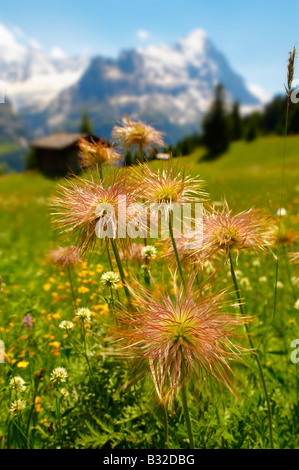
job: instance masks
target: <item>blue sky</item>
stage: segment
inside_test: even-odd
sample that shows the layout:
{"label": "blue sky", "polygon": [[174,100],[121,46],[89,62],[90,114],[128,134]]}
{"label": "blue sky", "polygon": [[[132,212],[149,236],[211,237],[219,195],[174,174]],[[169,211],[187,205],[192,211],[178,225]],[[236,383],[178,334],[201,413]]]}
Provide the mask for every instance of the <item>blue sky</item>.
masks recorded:
{"label": "blue sky", "polygon": [[36,39],[44,50],[50,51],[53,46],[59,46],[68,54],[88,53],[94,55],[116,56],[120,50],[150,44],[175,43],[177,39],[185,36],[194,29],[200,28],[204,29],[217,48],[225,54],[233,68],[243,76],[247,83],[259,85],[271,94],[282,92],[285,79],[285,68],[288,52],[299,39],[299,0],[174,0],[88,0],[84,1],[80,0],[11,0],[7,2],[1,2],[1,10],[0,21],[9,28],[14,27],[20,28],[26,35]]}

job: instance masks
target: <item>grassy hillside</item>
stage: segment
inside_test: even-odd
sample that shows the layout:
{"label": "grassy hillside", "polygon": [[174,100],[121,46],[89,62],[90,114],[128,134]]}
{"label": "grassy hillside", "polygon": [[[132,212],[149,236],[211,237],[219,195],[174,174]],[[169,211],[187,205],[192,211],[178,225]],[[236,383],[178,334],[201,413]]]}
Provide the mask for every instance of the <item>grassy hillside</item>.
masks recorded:
{"label": "grassy hillside", "polygon": [[[213,200],[220,200],[224,195],[232,203],[239,199],[241,205],[247,206],[251,204],[257,204],[267,207],[270,203],[279,206],[282,177],[282,168],[284,141],[283,137],[275,137],[261,138],[249,144],[243,141],[232,144],[228,152],[217,159],[208,162],[204,160],[205,148],[198,149],[190,156],[173,160],[179,165],[187,165],[190,169],[190,173],[194,175],[199,174],[207,183],[207,189]],[[286,195],[288,200],[299,196],[299,136],[291,136],[287,138],[286,147],[285,173]],[[157,161],[152,164],[156,168],[162,165]]]}
{"label": "grassy hillside", "polygon": [[[270,199],[275,205],[279,204],[282,178],[282,169],[284,142],[283,137],[273,136],[274,137],[261,138],[249,144],[243,141],[232,144],[229,150],[215,160],[205,161],[205,148],[198,148],[192,155],[173,159],[174,163],[179,167],[186,166],[190,174],[195,175],[199,174],[207,183],[207,190],[212,196],[213,200],[219,200],[225,195],[228,199],[240,199],[241,203],[249,198],[251,202],[267,206]],[[298,195],[299,181],[299,136],[291,136],[287,138],[285,156],[285,173],[286,195],[288,199]],[[21,191],[23,183],[27,188],[27,182],[33,177],[43,187],[44,183],[49,190],[55,187],[55,182],[48,182],[41,176],[30,176],[30,178],[26,175],[11,175],[1,180],[0,191],[15,185],[16,180]],[[166,163],[157,160],[150,163],[153,168],[163,168]],[[11,149],[4,145],[2,150],[7,152]],[[0,159],[1,157],[1,147],[0,145]]]}

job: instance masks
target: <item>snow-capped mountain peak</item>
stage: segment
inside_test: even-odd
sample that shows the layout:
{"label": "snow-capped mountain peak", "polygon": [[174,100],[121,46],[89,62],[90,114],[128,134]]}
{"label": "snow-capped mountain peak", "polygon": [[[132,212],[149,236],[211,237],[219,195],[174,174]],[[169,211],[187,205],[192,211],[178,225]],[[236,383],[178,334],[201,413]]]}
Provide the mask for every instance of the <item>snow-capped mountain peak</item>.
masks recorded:
{"label": "snow-capped mountain peak", "polygon": [[199,28],[190,32],[190,34],[185,38],[179,39],[178,43],[183,51],[187,53],[190,57],[192,56],[196,56],[205,54],[206,50],[206,43],[208,39],[206,32]]}
{"label": "snow-capped mountain peak", "polygon": [[174,45],[165,44],[153,45],[122,52],[117,59],[99,57],[95,57],[86,71],[76,85],[60,94],[49,109],[47,127],[54,130],[57,125],[61,127],[72,120],[74,127],[80,124],[80,110],[89,109],[95,131],[102,135],[109,135],[109,125],[128,113],[133,119],[142,119],[149,122],[160,123],[160,128],[166,132],[170,141],[175,141],[185,133],[198,129],[200,120],[210,105],[214,95],[215,86],[219,83],[223,85],[231,102],[236,101],[248,108],[261,104],[259,100],[247,87],[243,79],[230,66],[225,57],[213,44],[202,29],[195,29],[187,37],[179,39]]}
{"label": "snow-capped mountain peak", "polygon": [[21,31],[11,30],[0,24],[0,44],[2,51],[0,58],[0,80],[6,81],[6,92],[14,106],[23,116],[36,115],[27,121],[34,124],[31,131],[37,135],[41,135],[58,127],[73,130],[78,128],[83,110],[89,110],[95,131],[100,135],[109,131],[108,127],[126,113],[135,119],[142,119],[153,122],[160,122],[172,141],[177,140],[184,132],[197,129],[201,118],[208,108],[213,98],[215,86],[219,83],[223,85],[231,102],[236,101],[249,109],[262,103],[259,98],[246,85],[242,77],[233,70],[222,53],[216,48],[202,29],[195,29],[172,45],[167,44],[153,45],[121,52],[117,58],[96,57],[91,60],[87,57],[69,58],[60,47],[54,46],[50,53],[46,53],[35,39],[26,37]]}

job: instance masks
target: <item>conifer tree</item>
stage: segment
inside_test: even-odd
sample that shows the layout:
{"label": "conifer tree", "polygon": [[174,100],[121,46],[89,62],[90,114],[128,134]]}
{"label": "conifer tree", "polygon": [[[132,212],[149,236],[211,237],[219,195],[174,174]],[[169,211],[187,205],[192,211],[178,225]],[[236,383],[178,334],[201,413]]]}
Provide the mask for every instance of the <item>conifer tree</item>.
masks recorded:
{"label": "conifer tree", "polygon": [[203,128],[203,142],[211,154],[219,154],[227,150],[229,146],[230,140],[227,118],[225,111],[224,100],[224,91],[223,86],[219,84],[215,90],[215,96],[210,110],[204,118],[202,126]]}
{"label": "conifer tree", "polygon": [[83,112],[82,117],[82,119],[80,127],[80,132],[83,133],[90,135],[93,133],[91,122],[87,113],[88,112]]}

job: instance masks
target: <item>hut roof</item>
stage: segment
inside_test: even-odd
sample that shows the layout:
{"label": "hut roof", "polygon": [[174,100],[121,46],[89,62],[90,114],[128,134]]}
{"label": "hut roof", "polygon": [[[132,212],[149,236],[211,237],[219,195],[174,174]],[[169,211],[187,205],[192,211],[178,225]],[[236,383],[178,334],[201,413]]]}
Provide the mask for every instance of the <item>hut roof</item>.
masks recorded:
{"label": "hut roof", "polygon": [[157,153],[156,155],[156,159],[161,160],[170,160],[171,156],[169,153]]}
{"label": "hut roof", "polygon": [[50,135],[40,138],[36,140],[31,143],[31,147],[36,148],[45,148],[49,149],[58,150],[66,148],[75,144],[80,138],[85,138],[89,135],[85,133],[73,133],[61,132],[57,132]]}

